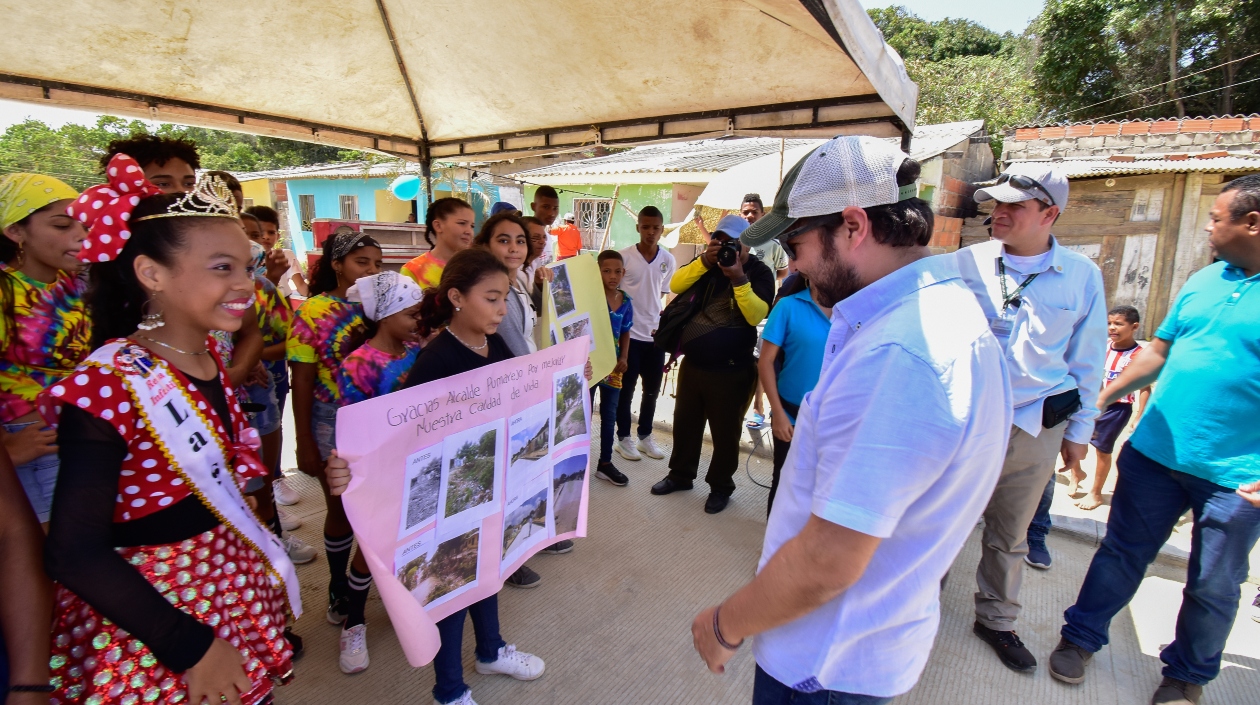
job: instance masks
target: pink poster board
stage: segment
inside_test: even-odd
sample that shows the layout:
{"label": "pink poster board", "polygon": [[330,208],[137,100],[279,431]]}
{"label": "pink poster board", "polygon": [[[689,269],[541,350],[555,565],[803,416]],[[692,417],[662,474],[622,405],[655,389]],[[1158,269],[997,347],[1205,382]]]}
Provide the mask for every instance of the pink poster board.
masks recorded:
{"label": "pink poster board", "polygon": [[341,408],[337,416],[336,448],[350,464],[353,477],[343,497],[345,509],[410,665],[419,667],[432,661],[440,644],[435,622],[501,590],[504,580],[536,552],[558,540],[586,535],[590,458],[590,397],[583,371],[589,354],[589,338],[583,337],[535,353]]}

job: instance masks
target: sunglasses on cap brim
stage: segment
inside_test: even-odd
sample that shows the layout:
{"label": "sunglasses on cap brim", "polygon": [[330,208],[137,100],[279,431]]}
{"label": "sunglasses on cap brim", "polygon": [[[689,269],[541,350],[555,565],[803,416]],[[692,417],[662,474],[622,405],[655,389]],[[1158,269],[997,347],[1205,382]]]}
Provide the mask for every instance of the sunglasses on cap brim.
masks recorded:
{"label": "sunglasses on cap brim", "polygon": [[1058,205],[1054,198],[1046,188],[1038,181],[1034,178],[1022,175],[1003,173],[996,179],[996,186],[1009,182],[1018,189],[1026,191],[1036,189],[1044,193],[1049,200],[1051,205],[1056,206]]}

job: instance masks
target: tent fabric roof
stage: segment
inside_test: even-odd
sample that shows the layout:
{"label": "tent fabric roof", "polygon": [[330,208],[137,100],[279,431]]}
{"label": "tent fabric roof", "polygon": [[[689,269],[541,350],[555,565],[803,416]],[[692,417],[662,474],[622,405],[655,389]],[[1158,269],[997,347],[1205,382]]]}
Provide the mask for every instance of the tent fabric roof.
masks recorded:
{"label": "tent fabric roof", "polygon": [[572,150],[595,144],[631,144],[719,135],[826,136],[844,131],[890,137],[912,129],[918,89],[856,0],[710,0],[706,2],[591,0],[322,0],[252,0],[248,4],[197,0],[158,4],[137,1],[60,0],[55,33],[48,30],[47,5],[11,2],[4,17],[10,37],[43,37],[43,41],[0,43],[0,97],[391,153],[408,158],[481,159]]}

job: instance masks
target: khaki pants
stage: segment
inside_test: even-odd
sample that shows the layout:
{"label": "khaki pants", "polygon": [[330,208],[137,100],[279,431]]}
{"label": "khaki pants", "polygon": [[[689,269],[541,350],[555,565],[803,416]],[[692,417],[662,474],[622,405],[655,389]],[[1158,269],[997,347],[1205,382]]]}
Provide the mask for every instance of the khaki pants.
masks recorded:
{"label": "khaki pants", "polygon": [[1024,556],[1028,553],[1027,531],[1045,488],[1053,473],[1067,425],[1066,421],[1051,429],[1044,429],[1035,437],[1012,425],[1007,451],[998,483],[984,513],[985,524],[982,540],[982,554],[976,575],[978,590],[975,595],[977,621],[987,628],[1005,631],[1013,630],[1022,606],[1018,600],[1022,581]]}

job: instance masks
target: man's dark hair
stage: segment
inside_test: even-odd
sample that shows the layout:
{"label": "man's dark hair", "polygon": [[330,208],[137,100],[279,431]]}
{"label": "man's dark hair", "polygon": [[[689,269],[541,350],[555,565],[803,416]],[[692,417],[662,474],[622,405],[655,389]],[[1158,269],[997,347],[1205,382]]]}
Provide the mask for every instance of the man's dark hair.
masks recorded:
{"label": "man's dark hair", "polygon": [[620,262],[624,263],[624,259],[620,252],[610,249],[609,250],[605,250],[599,253],[597,257],[597,262],[601,264],[605,261],[614,259]]}
{"label": "man's dark hair", "polygon": [[[934,218],[930,205],[922,199],[916,197],[894,203],[864,208],[871,223],[873,236],[876,242],[893,247],[926,246],[933,236]],[[919,162],[907,158],[898,168],[896,179],[898,187],[914,183],[918,179],[921,169]]]}
{"label": "man's dark hair", "polygon": [[638,214],[638,218],[646,217],[659,218],[664,220],[662,212],[657,207],[649,205],[641,209]]}
{"label": "man's dark hair", "polygon": [[552,186],[546,185],[539,186],[534,195],[534,199],[541,198],[559,199],[557,191]]}
{"label": "man's dark hair", "polygon": [[741,206],[745,203],[754,203],[759,209],[764,211],[764,206],[761,198],[758,193],[749,193],[745,194],[741,202]]}
{"label": "man's dark hair", "polygon": [[263,205],[254,205],[245,209],[245,213],[253,215],[260,221],[274,225],[279,229],[280,225],[279,216],[278,212],[273,208]]}
{"label": "man's dark hair", "polygon": [[529,225],[534,225],[546,228],[545,224],[541,220],[534,216],[520,216],[521,221]]}
{"label": "man's dark hair", "polygon": [[1222,193],[1230,191],[1238,191],[1234,198],[1230,208],[1230,215],[1231,221],[1236,221],[1244,217],[1251,212],[1260,212],[1260,174],[1252,174],[1237,178],[1227,183],[1222,189]]}
{"label": "man's dark hair", "polygon": [[1125,321],[1130,324],[1135,324],[1140,322],[1140,313],[1135,307],[1128,305],[1120,305],[1112,308],[1108,312],[1108,316],[1120,316],[1124,317]]}
{"label": "man's dark hair", "polygon": [[206,172],[205,176],[217,177],[225,184],[230,191],[243,191],[241,184],[238,179],[228,172],[220,170],[216,170]]}
{"label": "man's dark hair", "polygon": [[164,137],[148,134],[141,134],[125,139],[111,141],[107,148],[107,152],[100,160],[102,172],[107,168],[109,161],[117,154],[122,153],[134,158],[142,168],[155,163],[159,166],[163,166],[173,158],[181,159],[196,171],[201,167],[196,143],[188,140]]}

